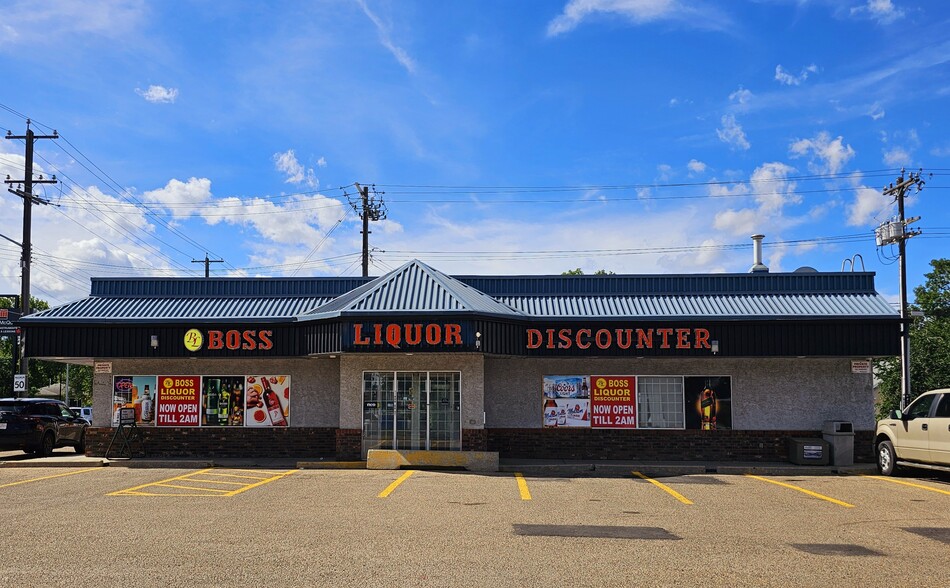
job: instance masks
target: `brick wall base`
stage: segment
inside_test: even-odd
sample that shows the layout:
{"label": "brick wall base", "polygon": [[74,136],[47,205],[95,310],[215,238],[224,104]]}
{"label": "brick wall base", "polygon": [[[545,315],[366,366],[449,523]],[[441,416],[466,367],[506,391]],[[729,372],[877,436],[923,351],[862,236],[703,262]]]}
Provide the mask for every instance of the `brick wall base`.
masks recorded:
{"label": "brick wall base", "polygon": [[[558,429],[488,429],[488,450],[498,452],[503,458],[590,460],[749,461],[776,462],[788,461],[790,437],[821,438],[821,431],[755,431],[721,430],[715,431],[683,430],[671,431],[562,428]],[[854,458],[856,463],[874,462],[874,454],[871,448],[873,431],[857,431],[854,440]]]}
{"label": "brick wall base", "polygon": [[[165,428],[141,427],[137,429],[142,433],[147,457],[180,458],[228,458],[243,457],[302,458],[333,457],[336,453],[336,429],[330,428],[197,428]],[[87,429],[87,456],[104,457],[115,432],[113,428],[91,428]],[[122,442],[117,439],[109,456],[117,456]]]}
{"label": "brick wall base", "polygon": [[465,451],[488,451],[488,433],[486,429],[462,429],[462,449]]}
{"label": "brick wall base", "polygon": [[[555,429],[462,429],[462,448],[469,451],[497,451],[502,458],[592,460],[745,461],[780,462],[788,460],[788,439],[794,437],[821,438],[821,431],[740,431],[736,430],[704,431],[606,430],[562,428]],[[334,458],[344,460],[359,460],[361,451],[361,430],[325,428],[143,428],[138,429],[143,434],[147,457],[184,458],[266,457],[281,458]],[[88,428],[86,455],[103,457],[116,430],[112,428]],[[854,458],[856,463],[871,463],[876,459],[872,447],[873,431],[856,431],[854,439]],[[118,440],[110,455],[117,457],[120,445]]]}
{"label": "brick wall base", "polygon": [[362,429],[336,429],[336,455],[339,460],[358,460],[361,458],[362,446]]}

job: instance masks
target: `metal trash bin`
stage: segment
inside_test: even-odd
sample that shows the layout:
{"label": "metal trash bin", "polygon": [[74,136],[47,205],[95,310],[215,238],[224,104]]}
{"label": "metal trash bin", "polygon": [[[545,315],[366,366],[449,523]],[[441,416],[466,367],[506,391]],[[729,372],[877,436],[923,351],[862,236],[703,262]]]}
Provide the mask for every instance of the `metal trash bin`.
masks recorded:
{"label": "metal trash bin", "polygon": [[831,464],[839,466],[849,466],[854,464],[854,433],[852,421],[825,421],[822,432],[823,439],[829,443],[831,447]]}
{"label": "metal trash bin", "polygon": [[814,438],[789,438],[789,461],[794,464],[801,465],[828,465],[830,451],[828,442],[822,439]]}

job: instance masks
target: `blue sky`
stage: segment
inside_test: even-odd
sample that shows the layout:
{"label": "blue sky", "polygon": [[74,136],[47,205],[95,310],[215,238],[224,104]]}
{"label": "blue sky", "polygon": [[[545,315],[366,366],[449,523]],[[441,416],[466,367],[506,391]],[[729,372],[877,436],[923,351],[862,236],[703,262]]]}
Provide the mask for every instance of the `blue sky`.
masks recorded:
{"label": "blue sky", "polygon": [[[24,134],[28,115],[38,133],[60,132],[61,139],[37,141],[36,173],[56,174],[63,182],[35,190],[54,205],[33,207],[33,294],[56,306],[87,295],[90,276],[201,275],[206,252],[218,276],[360,275],[360,221],[347,202],[355,182],[376,187],[388,207],[387,219],[372,225],[372,276],[417,258],[447,273],[555,274],[573,268],[631,273],[747,272],[752,262],[751,234],[764,233],[764,262],[775,272],[805,266],[833,272],[858,253],[884,296],[898,299],[896,250],[875,247],[873,229],[897,210],[881,191],[903,168],[924,170],[928,185],[906,203],[923,234],[908,241],[909,286],[921,284],[933,258],[950,256],[950,212],[943,202],[949,169],[950,5],[941,0],[564,0],[509,1],[363,0],[256,2],[106,0],[6,0],[0,4],[0,134]],[[19,292],[19,249],[0,240],[0,293]],[[22,202],[7,192],[0,213],[3,236],[21,240]],[[0,139],[0,174],[23,177],[23,142]]]}

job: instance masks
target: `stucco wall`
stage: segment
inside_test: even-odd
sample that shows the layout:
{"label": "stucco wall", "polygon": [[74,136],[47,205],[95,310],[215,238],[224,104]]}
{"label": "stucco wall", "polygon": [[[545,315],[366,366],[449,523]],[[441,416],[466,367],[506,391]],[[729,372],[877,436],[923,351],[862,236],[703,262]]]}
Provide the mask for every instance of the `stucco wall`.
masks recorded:
{"label": "stucco wall", "polygon": [[853,421],[855,430],[871,430],[875,425],[871,375],[867,374],[851,374],[850,359],[781,358],[777,359],[730,359],[726,358],[670,360],[658,359],[557,359],[485,358],[485,403],[488,428],[541,428],[541,395],[542,377],[546,375],[689,375],[732,376],[732,428],[747,430],[820,430],[826,420]]}
{"label": "stucco wall", "polygon": [[292,427],[338,427],[340,378],[339,360],[326,358],[306,359],[247,360],[239,359],[154,360],[142,359],[131,360],[123,359],[115,360],[99,359],[95,361],[113,361],[113,374],[95,374],[93,381],[93,425],[106,427],[111,425],[111,412],[113,376],[122,375],[235,375],[278,374],[291,376],[291,400],[290,423]]}
{"label": "stucco wall", "polygon": [[362,379],[364,371],[461,371],[461,392],[462,408],[461,421],[463,429],[483,429],[484,398],[482,392],[484,384],[484,357],[480,354],[466,353],[454,354],[353,354],[343,355],[340,367],[340,388],[339,401],[340,427],[344,429],[362,429]]}

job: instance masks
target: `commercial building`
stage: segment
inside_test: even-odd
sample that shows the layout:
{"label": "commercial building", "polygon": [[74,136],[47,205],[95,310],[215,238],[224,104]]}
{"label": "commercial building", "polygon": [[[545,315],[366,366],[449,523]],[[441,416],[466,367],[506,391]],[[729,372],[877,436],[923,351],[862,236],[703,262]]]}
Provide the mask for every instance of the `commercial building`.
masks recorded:
{"label": "commercial building", "polygon": [[94,278],[89,298],[22,318],[29,357],[95,364],[93,414],[87,452],[102,456],[113,432],[112,416],[131,408],[152,456],[261,456],[361,458],[372,448],[495,451],[503,458],[783,460],[791,437],[816,437],[828,420],[853,422],[857,460],[870,460],[870,441],[875,422],[869,359],[899,354],[899,316],[875,290],[873,273],[801,271],[771,274],[758,260],[749,274],[546,276],[449,276],[416,260],[378,278]]}

